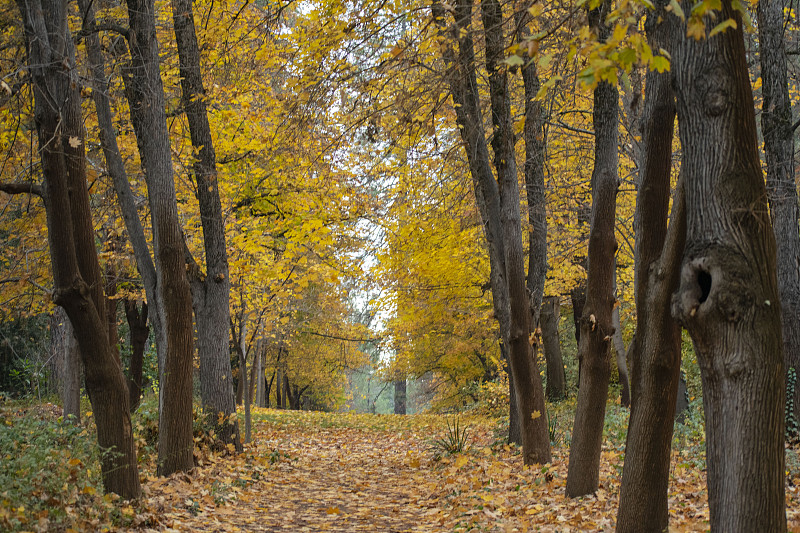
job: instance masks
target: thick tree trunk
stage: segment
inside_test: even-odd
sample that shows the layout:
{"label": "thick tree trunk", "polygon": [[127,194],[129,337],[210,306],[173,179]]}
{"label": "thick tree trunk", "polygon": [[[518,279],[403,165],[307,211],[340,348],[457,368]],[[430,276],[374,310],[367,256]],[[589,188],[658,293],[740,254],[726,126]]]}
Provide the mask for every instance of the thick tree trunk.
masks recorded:
{"label": "thick tree trunk", "polygon": [[560,319],[560,298],[556,296],[549,296],[544,298],[544,302],[541,309],[541,321],[542,343],[547,366],[547,375],[546,396],[551,401],[557,401],[563,399],[566,394],[566,379],[559,339],[558,327]]}
{"label": "thick tree trunk", "polygon": [[162,397],[159,421],[158,474],[164,475],[193,468],[192,401],[192,369],[193,347],[192,302],[186,274],[183,239],[178,218],[169,135],[167,128],[163,87],[159,70],[159,57],[155,26],[154,0],[127,0],[130,30],[131,63],[127,68],[126,84],[132,122],[135,130],[146,179],[154,235],[157,283],[164,304],[167,345],[166,359],[160,384]]}
{"label": "thick tree trunk", "polygon": [[776,269],[776,244],[770,221],[765,185],[758,155],[753,100],[749,80],[740,13],[732,8],[730,0],[723,0],[719,20],[733,19],[738,26],[699,42],[687,37],[683,26],[671,53],[677,100],[687,211],[687,238],[679,288],[673,301],[673,314],[691,334],[701,371],[706,428],[707,472],[711,529],[715,531],[752,531],[755,524],[760,531],[786,532],[784,489],[784,373],[780,307]]}
{"label": "thick tree trunk", "polygon": [[[685,207],[682,186],[677,189],[669,231],[667,227],[669,204],[673,133],[675,118],[675,101],[669,72],[650,71],[647,75],[642,125],[644,160],[636,207],[636,239],[637,259],[635,267],[637,330],[630,352],[632,399],[617,525],[618,532],[661,532],[668,528],[668,489],[671,446],[681,354],[680,328],[672,318],[670,310],[672,294],[678,286],[679,268],[685,240]],[[669,48],[670,39],[675,35],[676,17],[663,11],[667,3],[662,0],[657,3],[657,11],[649,15],[646,26],[649,42],[654,49]]]}
{"label": "thick tree trunk", "polygon": [[183,106],[186,114],[193,147],[198,152],[193,168],[203,231],[206,266],[205,276],[193,276],[192,283],[193,299],[197,326],[200,366],[201,394],[204,412],[209,413],[214,421],[216,434],[226,444],[231,443],[241,452],[241,445],[237,418],[232,415],[236,412],[228,340],[230,284],[225,235],[225,219],[221,210],[215,151],[208,118],[191,0],[172,0],[173,17],[180,67]]}
{"label": "thick tree trunk", "polygon": [[130,333],[131,355],[129,369],[129,378],[128,383],[130,395],[130,409],[132,414],[138,407],[141,400],[143,381],[143,364],[145,348],[149,337],[148,316],[148,305],[143,302],[140,310],[135,301],[127,299],[123,302]]}
{"label": "thick tree trunk", "polygon": [[82,368],[80,352],[73,328],[64,308],[56,306],[51,321],[51,355],[59,369],[58,381],[63,411],[63,419],[66,421],[70,420],[77,424],[81,422],[80,395]]}
{"label": "thick tree trunk", "polygon": [[[588,267],[586,301],[580,323],[580,338],[578,355],[580,362],[580,385],[570,451],[566,492],[570,498],[596,492],[599,482],[599,467],[604,419],[610,373],[610,340],[613,333],[612,312],[614,304],[615,255],[616,245],[614,231],[618,177],[618,90],[607,82],[600,82],[594,92],[595,157],[592,178],[592,215],[588,251]],[[605,41],[609,31],[604,20],[610,9],[610,2],[606,1],[589,13],[601,41]]]}
{"label": "thick tree trunk", "polygon": [[[798,199],[795,180],[792,111],[788,92],[787,75],[787,63],[784,40],[784,2],[780,0],[764,0],[759,2],[757,7],[763,102],[761,120],[767,166],[767,191],[772,222],[777,244],[777,275],[781,306],[781,318],[786,372],[790,367],[800,372],[800,235],[798,231]],[[793,409],[796,419],[800,414],[800,394],[795,393]]]}
{"label": "thick tree trunk", "polygon": [[[133,248],[138,270],[142,278],[148,303],[150,308],[150,322],[153,328],[159,365],[159,369],[163,369],[167,345],[163,305],[160,301],[160,293],[157,289],[157,276],[149,248],[139,216],[137,208],[117,142],[108,93],[108,83],[105,72],[105,63],[98,34],[92,30],[85,38],[86,50],[91,74],[92,94],[96,110],[100,140],[106,162],[107,172],[111,176],[129,239]],[[90,30],[95,24],[95,9],[91,0],[79,0],[79,7],[82,13],[84,29]]]}
{"label": "thick tree trunk", "polygon": [[26,38],[30,75],[33,82],[35,114],[45,187],[47,222],[54,286],[53,301],[64,308],[74,328],[85,368],[85,383],[94,414],[99,445],[102,450],[115,450],[101,455],[101,466],[105,490],[127,498],[137,498],[140,494],[136,454],[128,406],[128,392],[121,368],[111,349],[105,317],[103,284],[95,247],[85,169],[84,140],[74,47],[68,30],[66,4],[59,1],[19,0]]}
{"label": "thick tree trunk", "polygon": [[407,388],[405,379],[399,379],[394,381],[394,414],[402,415],[406,415],[406,400]]}

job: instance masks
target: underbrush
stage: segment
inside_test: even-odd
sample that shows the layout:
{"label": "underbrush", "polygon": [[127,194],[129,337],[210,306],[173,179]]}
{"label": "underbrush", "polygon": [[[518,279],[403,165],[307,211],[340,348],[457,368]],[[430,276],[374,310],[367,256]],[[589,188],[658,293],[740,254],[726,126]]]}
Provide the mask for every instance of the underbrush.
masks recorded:
{"label": "underbrush", "polygon": [[100,454],[93,434],[87,428],[63,422],[60,417],[61,409],[49,403],[37,407],[23,408],[12,406],[0,407],[0,488],[0,531],[43,531],[72,529],[77,530],[95,530],[99,524],[108,522],[116,511],[112,496],[103,497],[99,463]]}

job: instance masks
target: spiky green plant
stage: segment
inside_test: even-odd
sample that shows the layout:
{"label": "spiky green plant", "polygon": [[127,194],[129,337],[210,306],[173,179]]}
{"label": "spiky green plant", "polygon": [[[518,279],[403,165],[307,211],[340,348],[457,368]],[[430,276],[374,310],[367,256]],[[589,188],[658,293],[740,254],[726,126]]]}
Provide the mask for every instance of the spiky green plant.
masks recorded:
{"label": "spiky green plant", "polygon": [[450,454],[462,453],[468,449],[468,434],[469,426],[462,426],[458,417],[455,417],[452,423],[448,418],[447,423],[447,431],[439,438],[434,440],[434,446],[443,453]]}

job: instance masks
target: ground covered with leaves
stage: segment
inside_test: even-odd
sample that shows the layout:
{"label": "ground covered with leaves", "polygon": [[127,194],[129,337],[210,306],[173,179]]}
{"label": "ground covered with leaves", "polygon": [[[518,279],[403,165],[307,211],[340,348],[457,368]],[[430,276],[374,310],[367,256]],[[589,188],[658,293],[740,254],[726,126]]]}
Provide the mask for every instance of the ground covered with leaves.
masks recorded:
{"label": "ground covered with leaves", "polygon": [[[504,444],[497,421],[460,417],[458,439],[453,438],[453,417],[338,414],[254,409],[253,439],[242,455],[215,455],[199,447],[196,453],[197,469],[165,478],[154,477],[143,455],[143,499],[124,503],[100,494],[98,474],[91,452],[74,443],[87,436],[80,429],[60,430],[46,409],[37,416],[2,413],[3,471],[7,477],[0,489],[0,529],[39,531],[57,530],[182,531],[216,532],[231,531],[375,531],[388,532],[421,531],[560,531],[613,531],[625,443],[617,429],[626,411],[612,405],[607,419],[600,488],[595,495],[571,500],[564,496],[568,451],[568,415],[562,414],[561,430],[553,423],[554,459],[552,464],[524,470],[517,448]],[[671,531],[707,531],[708,513],[702,452],[696,440],[679,432],[673,457],[670,491]],[[787,509],[790,531],[800,531],[800,481],[795,450],[788,450]],[[25,443],[25,436],[40,434],[43,428],[54,435],[51,446],[41,440]],[[16,454],[7,446],[11,437],[24,439],[16,444]],[[53,470],[64,470],[65,479],[51,479]],[[32,492],[22,504],[25,483]],[[466,445],[462,452],[447,448],[458,448],[457,440]],[[23,459],[36,450],[41,453],[35,458]],[[11,462],[17,473],[7,473]]]}

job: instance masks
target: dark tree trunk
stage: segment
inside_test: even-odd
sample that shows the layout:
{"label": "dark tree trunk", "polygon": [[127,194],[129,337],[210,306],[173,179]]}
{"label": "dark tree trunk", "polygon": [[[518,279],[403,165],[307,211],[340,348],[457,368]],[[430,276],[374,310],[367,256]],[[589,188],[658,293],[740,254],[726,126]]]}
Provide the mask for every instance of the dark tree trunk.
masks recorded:
{"label": "dark tree trunk", "polygon": [[707,473],[711,530],[717,531],[752,531],[755,524],[760,531],[786,532],[784,489],[784,373],[780,307],[776,269],[776,244],[770,220],[765,187],[758,154],[753,101],[744,46],[741,17],[728,0],[723,0],[719,20],[733,19],[738,26],[701,41],[687,38],[683,26],[671,54],[682,150],[687,212],[687,238],[679,288],[673,301],[673,314],[691,334],[701,372],[706,429]]}
{"label": "dark tree trunk", "polygon": [[159,421],[158,474],[165,475],[193,468],[192,401],[192,369],[193,347],[192,302],[186,274],[183,239],[178,216],[169,135],[167,128],[163,87],[159,70],[159,56],[155,25],[154,0],[128,0],[130,35],[131,64],[126,68],[126,85],[132,122],[135,130],[146,178],[155,244],[157,283],[164,304],[167,345],[167,353],[160,384],[162,397]]}
{"label": "dark tree trunk", "polygon": [[278,368],[276,372],[277,377],[276,384],[276,407],[279,409],[284,409],[285,407],[283,391],[283,373],[282,369]]}
{"label": "dark tree trunk", "polygon": [[63,416],[65,421],[70,420],[79,425],[81,421],[80,396],[82,367],[78,343],[75,337],[74,330],[64,308],[56,306],[51,321],[51,356],[56,362],[56,366],[59,370],[58,376],[60,396],[62,400]]}
{"label": "dark tree trunk", "polygon": [[[432,13],[443,37],[458,43],[458,54],[449,47],[443,48],[443,55],[448,64],[447,78],[456,108],[457,120],[465,147],[477,205],[481,216],[483,230],[488,248],[490,268],[490,283],[494,316],[499,324],[501,349],[505,362],[510,332],[510,310],[508,286],[506,279],[505,255],[500,214],[500,199],[498,185],[493,176],[485,136],[478,92],[474,49],[471,26],[473,8],[471,0],[463,0],[458,4],[455,16],[455,25],[446,29],[445,12],[441,4],[433,2]],[[510,430],[519,426],[515,396],[511,390],[509,409]],[[510,431],[509,442],[521,442],[521,437]],[[513,379],[509,371],[509,388],[513,387]]]}
{"label": "dark tree trunk", "polygon": [[[283,376],[283,386],[284,394],[285,408],[290,409],[294,409],[295,403],[295,399],[292,391],[288,373],[284,371]],[[374,401],[373,403],[373,413],[374,411]]]}
{"label": "dark tree trunk", "polygon": [[127,299],[124,302],[125,313],[130,333],[131,355],[129,369],[129,379],[128,383],[130,395],[130,409],[132,414],[137,409],[141,401],[143,373],[143,366],[144,354],[149,335],[148,318],[148,305],[143,302],[140,309],[135,301]]}
{"label": "dark tree trunk", "polygon": [[[683,192],[680,186],[676,193],[671,224],[667,231],[667,219],[669,208],[673,133],[675,118],[675,101],[669,72],[649,71],[647,75],[642,125],[644,160],[636,207],[636,238],[637,260],[635,265],[637,324],[637,332],[630,353],[633,394],[620,499],[617,527],[618,532],[661,532],[668,528],[668,489],[671,446],[681,354],[681,340],[680,329],[671,316],[670,308],[672,295],[678,285],[680,261],[685,241],[685,210]],[[665,12],[666,1],[657,2],[658,10],[648,16],[646,28],[650,45],[655,49],[668,49],[676,28],[677,18]]]}
{"label": "dark tree trunk", "polygon": [[[92,94],[96,110],[100,140],[106,162],[107,172],[111,176],[129,239],[133,248],[138,270],[142,278],[148,303],[150,307],[150,322],[153,328],[159,365],[159,369],[163,369],[166,352],[166,332],[164,328],[164,313],[157,287],[157,276],[150,252],[127,175],[122,157],[119,152],[109,99],[108,83],[105,72],[105,63],[98,33],[92,31],[85,37],[86,49],[91,74]],[[84,28],[90,30],[95,24],[94,6],[91,0],[79,0],[79,5],[82,15]],[[126,48],[118,39],[119,48]]]}
{"label": "dark tree trunk", "polygon": [[542,343],[547,366],[547,375],[546,396],[551,401],[557,401],[563,399],[566,394],[566,379],[560,345],[558,328],[560,319],[560,298],[556,296],[549,296],[544,298],[544,302],[541,309],[541,321]]}
{"label": "dark tree trunk", "polygon": [[394,381],[394,414],[402,415],[406,415],[406,400],[407,388],[405,379],[399,379]]}
{"label": "dark tree trunk", "polygon": [[[536,96],[541,86],[535,61],[527,60],[521,69],[525,98],[525,120],[524,127],[525,153],[524,172],[526,197],[528,206],[528,217],[530,228],[528,235],[529,244],[527,286],[530,297],[529,301],[531,321],[531,329],[535,330],[539,323],[547,269],[547,228],[544,168],[546,139],[544,126],[545,118],[541,102]],[[515,9],[515,18],[518,40],[523,45],[530,34],[528,27],[531,17],[528,11],[529,6],[526,2]],[[548,377],[550,367],[548,362]]]}
{"label": "dark tree trunk", "polygon": [[[595,133],[595,155],[592,179],[592,214],[588,250],[588,265],[586,301],[580,323],[579,357],[581,372],[575,420],[570,450],[566,493],[570,498],[596,492],[599,482],[599,467],[604,419],[610,373],[610,339],[614,332],[612,317],[614,298],[616,241],[614,231],[618,177],[618,90],[607,82],[600,82],[594,92],[593,120]],[[610,10],[610,2],[606,1],[590,13],[590,19],[601,41],[605,41],[609,31],[604,19]]]}
{"label": "dark tree trunk", "polygon": [[[204,412],[209,413],[214,421],[216,434],[226,444],[231,443],[241,452],[241,445],[237,418],[232,415],[236,412],[229,353],[228,336],[230,288],[229,271],[225,235],[225,220],[221,209],[215,151],[208,118],[191,0],[171,0],[180,69],[183,105],[187,118],[192,144],[197,153],[193,168],[203,231],[206,266],[205,275],[193,275],[191,282],[197,327],[200,367],[201,393]],[[193,272],[200,272],[198,267]]]}
{"label": "dark tree trunk", "polygon": [[517,178],[513,131],[510,108],[510,98],[506,70],[503,62],[506,45],[503,30],[503,16],[501,4],[496,0],[481,0],[481,11],[485,33],[486,53],[486,68],[489,75],[489,88],[491,104],[493,129],[492,142],[494,164],[499,185],[500,210],[510,308],[510,328],[508,353],[515,390],[522,437],[524,464],[546,463],[550,461],[550,446],[541,379],[533,357],[529,339],[531,331],[530,316],[531,312],[525,279],[524,254],[522,239],[519,190]]}
{"label": "dark tree trunk", "polygon": [[54,283],[53,301],[64,308],[74,328],[85,370],[85,383],[96,421],[98,444],[102,450],[115,450],[101,455],[101,466],[105,490],[127,498],[138,498],[140,491],[136,453],[128,407],[128,393],[121,367],[112,350],[108,336],[102,278],[95,247],[86,179],[81,104],[74,49],[67,22],[66,3],[58,1],[18,0],[25,30],[30,75],[33,82],[35,115],[45,188],[48,235]]}
{"label": "dark tree trunk", "polygon": [[[580,320],[582,316],[586,300],[586,291],[585,280],[581,280],[580,284],[574,287],[570,293],[573,311],[574,334],[576,341],[576,345],[580,347]],[[581,361],[578,357],[578,364],[577,387],[580,388],[581,370]]]}
{"label": "dark tree trunk", "polygon": [[[800,235],[798,231],[798,199],[795,180],[792,111],[788,92],[787,75],[787,63],[784,40],[784,2],[780,0],[765,0],[759,2],[757,7],[763,102],[761,120],[767,169],[766,183],[771,217],[777,244],[777,270],[778,286],[781,302],[781,315],[785,366],[800,371]],[[800,411],[800,394],[795,393],[793,409],[796,419]]]}

